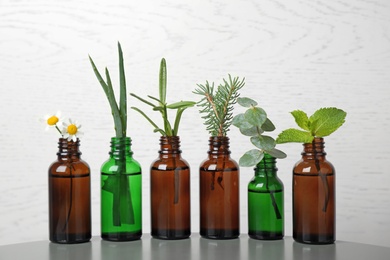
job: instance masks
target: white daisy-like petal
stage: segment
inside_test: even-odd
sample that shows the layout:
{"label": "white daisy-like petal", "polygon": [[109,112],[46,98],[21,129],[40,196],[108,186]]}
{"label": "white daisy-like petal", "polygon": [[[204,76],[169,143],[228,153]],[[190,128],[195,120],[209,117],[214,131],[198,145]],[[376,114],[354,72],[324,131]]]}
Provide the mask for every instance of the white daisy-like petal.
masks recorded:
{"label": "white daisy-like petal", "polygon": [[68,141],[73,140],[73,141],[77,141],[77,138],[81,137],[84,134],[78,130],[81,128],[81,124],[78,123],[77,120],[68,119],[69,123],[63,122],[63,126],[62,133],[64,138],[67,138]]}
{"label": "white daisy-like petal", "polygon": [[40,121],[41,121],[46,125],[45,130],[47,131],[51,128],[55,128],[62,123],[63,119],[61,116],[61,112],[59,111],[58,110],[56,114],[48,114],[43,117]]}

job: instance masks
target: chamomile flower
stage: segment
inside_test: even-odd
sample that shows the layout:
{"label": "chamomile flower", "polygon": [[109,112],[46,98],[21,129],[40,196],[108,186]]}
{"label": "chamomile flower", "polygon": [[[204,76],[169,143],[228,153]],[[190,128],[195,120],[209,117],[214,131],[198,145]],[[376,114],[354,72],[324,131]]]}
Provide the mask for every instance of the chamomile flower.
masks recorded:
{"label": "chamomile flower", "polygon": [[68,119],[69,123],[65,122],[63,122],[63,128],[62,132],[63,138],[67,138],[68,141],[72,140],[75,141],[84,134],[80,131],[78,130],[81,128],[81,124],[79,124],[76,120]]}
{"label": "chamomile flower", "polygon": [[60,125],[62,121],[61,112],[59,111],[55,114],[49,114],[45,115],[43,119],[40,121],[43,121],[44,122],[46,126],[45,130],[47,131],[51,128],[56,128],[59,133],[62,134],[59,128],[58,129],[58,125]]}

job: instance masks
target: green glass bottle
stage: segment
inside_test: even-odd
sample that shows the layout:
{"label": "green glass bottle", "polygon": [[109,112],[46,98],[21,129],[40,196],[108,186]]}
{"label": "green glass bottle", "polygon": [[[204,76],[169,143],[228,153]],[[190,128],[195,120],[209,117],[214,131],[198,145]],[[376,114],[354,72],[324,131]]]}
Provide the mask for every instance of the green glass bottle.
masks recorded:
{"label": "green glass bottle", "polygon": [[269,240],[273,240],[282,239],[284,235],[284,187],[282,182],[277,176],[276,159],[265,152],[263,159],[257,165],[255,169],[255,175],[248,185],[248,226],[249,236],[254,239]]}
{"label": "green glass bottle", "polygon": [[140,239],[142,232],[142,187],[141,168],[138,162],[132,158],[131,143],[130,137],[115,138],[111,138],[111,145],[110,158],[101,166],[101,235],[102,239],[112,241],[127,241]]}

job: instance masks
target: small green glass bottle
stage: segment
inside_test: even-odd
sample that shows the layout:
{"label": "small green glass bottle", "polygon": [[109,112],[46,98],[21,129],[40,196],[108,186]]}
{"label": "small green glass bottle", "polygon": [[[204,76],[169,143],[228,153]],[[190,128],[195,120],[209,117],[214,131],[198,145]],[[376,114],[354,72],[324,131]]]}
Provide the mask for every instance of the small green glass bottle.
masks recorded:
{"label": "small green glass bottle", "polygon": [[132,158],[131,141],[130,137],[123,137],[119,138],[115,137],[111,139],[111,145],[110,158],[101,166],[101,235],[102,239],[112,241],[128,241],[140,239],[142,232],[142,187],[141,168],[138,162]]}
{"label": "small green glass bottle", "polygon": [[255,175],[248,185],[248,226],[249,236],[254,239],[269,240],[275,240],[282,239],[284,235],[284,187],[282,182],[277,176],[276,159],[265,152],[263,159],[256,165],[255,171]]}

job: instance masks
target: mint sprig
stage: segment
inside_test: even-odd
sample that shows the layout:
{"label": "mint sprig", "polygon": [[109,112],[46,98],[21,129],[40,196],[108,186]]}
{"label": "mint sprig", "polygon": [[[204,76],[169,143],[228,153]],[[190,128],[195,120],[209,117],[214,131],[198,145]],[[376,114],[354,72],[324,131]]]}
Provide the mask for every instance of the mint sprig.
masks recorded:
{"label": "mint sprig", "polygon": [[278,144],[290,142],[307,143],[311,143],[315,137],[323,137],[328,136],[337,130],[345,122],[346,114],[343,110],[333,107],[327,108],[321,108],[316,111],[312,116],[308,117],[306,113],[300,110],[295,110],[291,112],[297,124],[302,130],[290,128],[291,129],[287,129],[280,133],[276,140]]}

